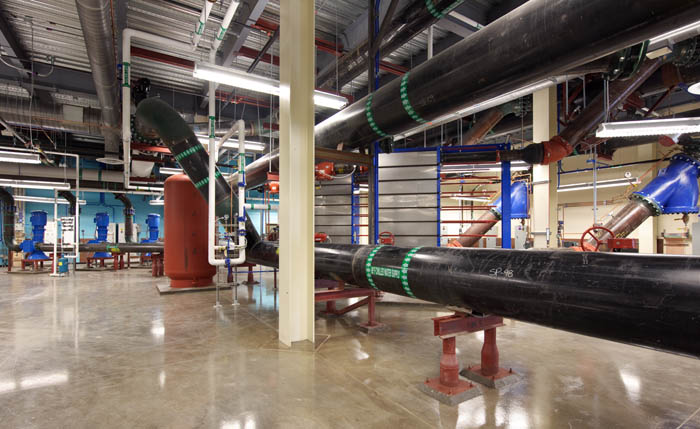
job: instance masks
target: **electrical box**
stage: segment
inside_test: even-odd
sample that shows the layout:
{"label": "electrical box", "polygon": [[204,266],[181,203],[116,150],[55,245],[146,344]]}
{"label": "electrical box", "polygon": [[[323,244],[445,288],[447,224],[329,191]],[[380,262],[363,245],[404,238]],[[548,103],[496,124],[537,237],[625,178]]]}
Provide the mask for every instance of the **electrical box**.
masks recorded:
{"label": "electrical box", "polygon": [[45,229],[44,242],[44,243],[51,244],[56,243],[56,229],[55,231],[56,222],[54,221],[47,221]]}
{"label": "electrical box", "polygon": [[116,226],[113,222],[108,225],[108,229],[107,242],[111,243],[115,243]]}
{"label": "electrical box", "polygon": [[[119,223],[118,226],[118,243],[126,243],[126,233],[125,224],[123,223]],[[135,223],[133,224],[132,225],[132,238],[133,236],[135,241],[138,236],[140,229],[139,225]],[[114,241],[109,241],[112,242]]]}

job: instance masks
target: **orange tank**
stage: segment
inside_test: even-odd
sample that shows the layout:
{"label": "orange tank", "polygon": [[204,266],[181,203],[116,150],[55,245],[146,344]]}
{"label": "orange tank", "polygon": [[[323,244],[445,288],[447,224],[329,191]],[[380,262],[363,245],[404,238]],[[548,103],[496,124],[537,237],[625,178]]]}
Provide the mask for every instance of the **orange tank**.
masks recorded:
{"label": "orange tank", "polygon": [[211,285],[217,269],[208,263],[207,250],[207,203],[186,175],[180,174],[171,176],[165,181],[164,226],[164,240],[165,254],[164,267],[165,275],[169,277],[172,288],[180,288],[199,287]]}

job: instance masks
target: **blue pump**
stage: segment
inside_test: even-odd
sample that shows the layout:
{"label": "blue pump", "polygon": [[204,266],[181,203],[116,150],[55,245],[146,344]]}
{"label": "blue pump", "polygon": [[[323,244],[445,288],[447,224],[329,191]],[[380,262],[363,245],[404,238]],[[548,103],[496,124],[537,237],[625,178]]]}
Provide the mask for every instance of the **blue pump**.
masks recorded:
{"label": "blue pump", "polygon": [[26,253],[29,253],[27,259],[32,260],[46,260],[50,258],[43,252],[35,248],[35,243],[43,243],[45,235],[45,227],[47,223],[47,213],[44,211],[37,210],[39,211],[32,211],[31,214],[30,221],[32,225],[32,239],[26,239],[20,246],[21,250]]}
{"label": "blue pump", "polygon": [[[512,183],[511,188],[511,219],[525,219],[529,217],[528,212],[528,199],[527,184],[522,181],[517,181]],[[493,203],[494,207],[490,210],[501,220],[502,208],[502,201],[500,195]]]}
{"label": "blue pump", "polygon": [[[142,240],[142,243],[151,243],[159,241],[159,232],[160,214],[152,213],[147,216],[146,220],[146,224],[148,227],[148,231],[149,233],[148,238]],[[151,253],[146,253],[145,256],[151,256]]]}
{"label": "blue pump", "polygon": [[643,200],[653,208],[655,217],[661,214],[675,214],[698,213],[698,199],[700,192],[698,181],[698,176],[700,172],[700,162],[685,154],[676,154],[671,159],[670,164],[659,172],[658,176],[640,191],[633,193],[632,198]]}
{"label": "blue pump", "polygon": [[[89,244],[106,242],[108,235],[109,217],[108,213],[101,212],[96,214],[94,220],[95,225],[96,223],[97,237],[98,238],[88,241]],[[112,256],[110,252],[95,252],[93,256],[95,258],[108,258]]]}

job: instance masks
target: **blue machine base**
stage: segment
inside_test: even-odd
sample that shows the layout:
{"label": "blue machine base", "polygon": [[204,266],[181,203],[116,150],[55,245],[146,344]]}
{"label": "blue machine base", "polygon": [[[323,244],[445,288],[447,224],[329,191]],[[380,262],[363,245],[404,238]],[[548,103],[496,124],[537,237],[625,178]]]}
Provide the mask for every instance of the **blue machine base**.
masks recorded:
{"label": "blue machine base", "polygon": [[28,257],[25,259],[32,260],[46,260],[50,259],[45,253],[39,250],[34,250],[34,251],[30,253]]}

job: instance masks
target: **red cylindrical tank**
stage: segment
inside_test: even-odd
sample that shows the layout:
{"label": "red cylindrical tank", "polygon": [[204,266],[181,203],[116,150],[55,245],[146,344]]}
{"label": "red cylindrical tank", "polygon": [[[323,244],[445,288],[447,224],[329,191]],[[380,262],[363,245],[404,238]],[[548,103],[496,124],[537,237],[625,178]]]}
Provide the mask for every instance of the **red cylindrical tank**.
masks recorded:
{"label": "red cylindrical tank", "polygon": [[207,204],[186,174],[172,175],[165,181],[164,226],[164,236],[165,258],[164,265],[165,273],[171,280],[171,288],[177,288],[200,287],[210,285],[217,269],[208,263],[207,250]]}

